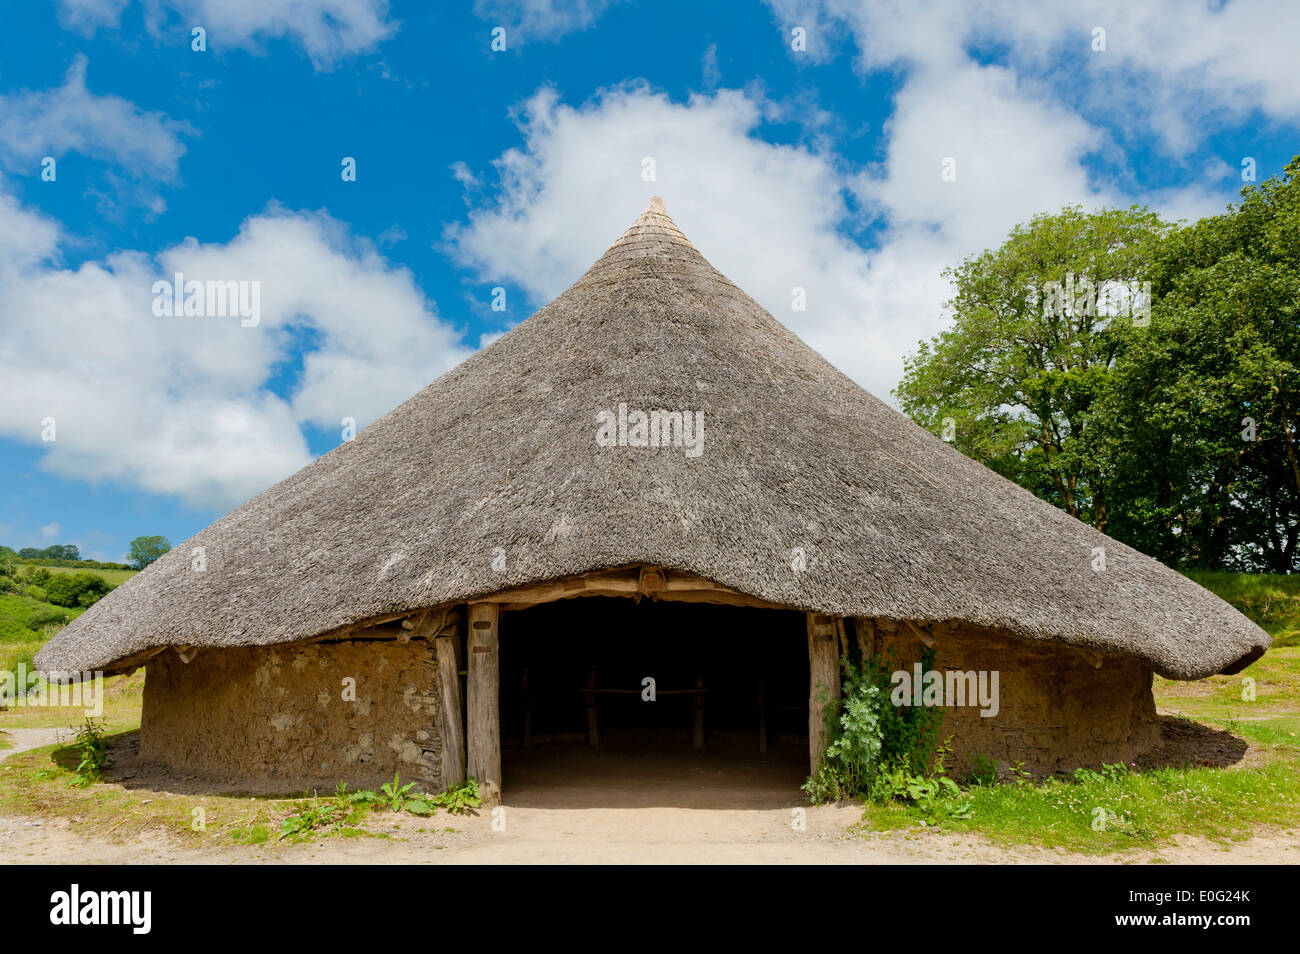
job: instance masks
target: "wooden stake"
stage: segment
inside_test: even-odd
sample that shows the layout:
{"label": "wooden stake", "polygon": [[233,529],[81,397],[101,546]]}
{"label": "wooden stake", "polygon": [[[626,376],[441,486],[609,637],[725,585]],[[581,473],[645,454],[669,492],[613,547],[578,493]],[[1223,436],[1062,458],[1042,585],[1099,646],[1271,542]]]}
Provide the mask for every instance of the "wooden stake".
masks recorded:
{"label": "wooden stake", "polygon": [[840,696],[840,678],[837,653],[839,642],[834,618],[809,612],[806,616],[810,666],[809,737],[811,775],[817,773],[830,738],[825,719],[826,711]]}
{"label": "wooden stake", "polygon": [[467,713],[468,772],[477,782],[483,807],[497,806],[501,799],[501,768],[499,674],[498,646],[499,607],[494,603],[471,603],[469,609],[468,652]]}
{"label": "wooden stake", "polygon": [[436,637],[437,673],[440,703],[442,751],[442,787],[446,789],[465,782],[465,736],[460,678],[459,647],[459,635],[454,634]]}

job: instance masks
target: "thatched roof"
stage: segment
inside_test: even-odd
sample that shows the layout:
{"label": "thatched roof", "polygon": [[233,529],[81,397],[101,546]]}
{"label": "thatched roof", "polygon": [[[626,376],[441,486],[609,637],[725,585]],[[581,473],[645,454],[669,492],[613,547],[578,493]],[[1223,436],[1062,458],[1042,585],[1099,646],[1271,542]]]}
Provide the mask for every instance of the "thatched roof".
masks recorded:
{"label": "thatched roof", "polygon": [[[928,621],[957,620],[1110,655],[1137,657],[1171,678],[1202,678],[1262,653],[1270,638],[1237,611],[1178,573],[1090,528],[954,450],[859,387],[709,265],[655,202],[578,282],[536,314],[340,446],[205,529],[107,596],[57,635],[38,656],[41,667],[57,670],[108,668],[162,646],[230,647],[294,642],[364,621],[605,568],[646,564],[688,572],[769,602],[828,614]],[[599,446],[596,414],[639,409],[703,412],[704,451],[694,458],[678,447]],[[204,548],[206,570],[191,568],[197,547]],[[1105,548],[1105,570],[1093,570],[1097,547]]]}

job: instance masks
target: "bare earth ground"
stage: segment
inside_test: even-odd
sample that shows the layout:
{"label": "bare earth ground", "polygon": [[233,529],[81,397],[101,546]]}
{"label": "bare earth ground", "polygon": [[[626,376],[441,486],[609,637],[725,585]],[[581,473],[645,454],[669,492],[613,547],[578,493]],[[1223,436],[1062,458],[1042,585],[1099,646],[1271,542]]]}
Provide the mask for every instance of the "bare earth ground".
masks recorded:
{"label": "bare earth ground", "polygon": [[[388,832],[388,838],[329,838],[301,845],[205,846],[158,829],[126,842],[73,832],[68,822],[0,815],[0,856],[6,863],[259,864],[523,863],[916,864],[945,863],[1111,864],[1160,862],[1198,864],[1300,863],[1300,831],[1274,831],[1227,845],[1187,837],[1161,849],[1106,856],[1091,856],[1029,846],[999,846],[972,835],[920,829],[863,836],[847,834],[862,813],[857,806],[805,808],[805,831],[794,828],[798,781],[805,768],[799,753],[773,754],[766,765],[674,753],[632,756],[612,746],[598,756],[578,746],[546,752],[540,747],[525,754],[515,750],[507,763],[508,800],[502,815],[459,816],[372,816],[371,830]],[[12,749],[0,750],[0,758],[58,741],[54,729],[11,729]],[[134,775],[126,785],[145,788],[154,780]]]}

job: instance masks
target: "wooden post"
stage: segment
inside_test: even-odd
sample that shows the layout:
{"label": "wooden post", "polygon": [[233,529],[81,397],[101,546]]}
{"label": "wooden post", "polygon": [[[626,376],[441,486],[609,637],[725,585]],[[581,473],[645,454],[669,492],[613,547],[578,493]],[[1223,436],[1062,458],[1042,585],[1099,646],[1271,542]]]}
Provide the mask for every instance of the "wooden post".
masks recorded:
{"label": "wooden post", "polygon": [[[599,721],[598,698],[595,692],[586,692],[588,744],[594,748],[599,748]],[[586,678],[586,689],[597,689],[597,669],[594,664],[588,667]]]}
{"label": "wooden post", "polygon": [[825,721],[826,709],[840,696],[840,678],[837,652],[839,643],[835,620],[831,617],[819,614],[807,613],[807,628],[810,668],[809,722],[810,765],[813,776],[818,771],[830,737]]}
{"label": "wooden post", "polygon": [[695,749],[704,749],[705,741],[704,710],[704,695],[702,691],[704,687],[704,680],[702,675],[697,675],[695,679],[695,691],[692,696],[692,744]]}
{"label": "wooden post", "polygon": [[459,673],[460,668],[459,633],[436,637],[437,675],[440,700],[442,747],[442,785],[444,789],[463,783],[465,779],[465,741],[461,687]]}
{"label": "wooden post", "polygon": [[876,629],[874,620],[867,618],[853,618],[849,621],[852,626],[856,636],[858,648],[864,662],[871,659],[878,650],[876,643]]}
{"label": "wooden post", "polygon": [[467,713],[468,772],[477,782],[483,806],[492,808],[501,802],[501,772],[499,674],[498,648],[499,606],[494,603],[472,603],[469,608],[468,648]]}

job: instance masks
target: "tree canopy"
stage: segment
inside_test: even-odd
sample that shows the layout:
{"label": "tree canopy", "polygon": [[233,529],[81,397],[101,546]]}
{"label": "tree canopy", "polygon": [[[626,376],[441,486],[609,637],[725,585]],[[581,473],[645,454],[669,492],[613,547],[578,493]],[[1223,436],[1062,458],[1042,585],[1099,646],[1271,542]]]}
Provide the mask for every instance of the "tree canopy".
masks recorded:
{"label": "tree canopy", "polygon": [[166,553],[170,551],[171,545],[165,537],[160,535],[139,536],[132,540],[129,546],[128,559],[129,565],[136,569],[143,569]]}
{"label": "tree canopy", "polygon": [[1241,204],[1185,227],[1172,227],[1145,209],[1085,211],[1072,207],[1016,228],[1001,247],[968,259],[947,273],[955,285],[951,328],[918,347],[896,392],[905,412],[964,452],[1098,528],[1170,564],[1293,572],[1300,554],[1300,417],[1295,370],[1300,360],[1300,157],[1282,175],[1243,190]]}

